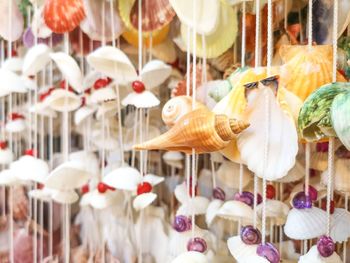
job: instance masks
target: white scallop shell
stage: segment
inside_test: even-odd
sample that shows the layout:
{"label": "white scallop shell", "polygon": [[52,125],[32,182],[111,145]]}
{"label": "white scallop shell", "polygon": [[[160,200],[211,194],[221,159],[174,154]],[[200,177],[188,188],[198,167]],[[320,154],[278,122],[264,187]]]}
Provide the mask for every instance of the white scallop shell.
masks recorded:
{"label": "white scallop shell", "polygon": [[109,173],[103,178],[103,182],[108,185],[117,189],[129,191],[136,191],[138,184],[142,182],[142,176],[139,171],[134,168],[130,167],[121,167],[114,170]]}
{"label": "white scallop shell", "polygon": [[253,218],[254,216],[254,212],[252,208],[248,205],[240,201],[230,200],[231,201],[226,201],[219,210],[217,214],[220,217],[230,220],[237,221],[241,219],[246,223],[252,223]]}
{"label": "white scallop shell", "polygon": [[12,151],[8,148],[4,149],[0,149],[0,163],[1,165],[5,165],[10,163],[12,162],[14,157]]}
{"label": "white scallop shell", "polygon": [[[347,159],[336,159],[334,167],[333,186],[335,190],[343,192],[348,193],[350,192],[350,179],[349,175],[350,169],[350,161]],[[322,179],[322,183],[327,186],[328,178],[328,171],[326,170],[321,175]]]}
{"label": "white scallop shell", "polygon": [[183,183],[176,186],[174,192],[174,194],[177,200],[181,203],[185,203],[189,198],[189,196],[187,192],[187,188],[185,182],[183,182]]}
{"label": "white scallop shell", "polygon": [[10,165],[10,169],[16,177],[17,177],[22,180],[30,180],[36,182],[43,183],[47,177],[49,173],[49,169],[48,164],[44,161],[40,159],[28,155],[24,155],[16,161],[12,162]]}
{"label": "white scallop shell", "polygon": [[61,72],[63,76],[63,78],[67,80],[67,82],[71,85],[73,89],[79,93],[83,91],[83,77],[80,68],[77,63],[72,57],[67,54],[63,52],[58,52],[54,53],[51,53],[50,56],[53,61],[54,61]]}
{"label": "white scallop shell", "polygon": [[1,81],[0,86],[0,97],[6,96],[7,95],[11,93],[26,93],[27,91],[24,81],[16,74],[9,70],[2,68],[0,70],[0,77]]}
{"label": "white scallop shell", "polygon": [[[277,200],[267,200],[266,203],[266,217],[271,220],[269,221],[276,225],[282,225],[285,223],[289,210],[290,210],[288,206],[284,202]],[[257,212],[259,217],[262,218],[262,213],[263,205],[262,203],[257,206]]]}
{"label": "white scallop shell", "polygon": [[90,106],[82,106],[84,107],[80,107],[74,114],[74,123],[75,125],[79,125],[81,124],[90,117],[93,116],[93,115],[96,110],[96,109]]}
{"label": "white scallop shell", "polygon": [[50,54],[51,50],[50,49],[47,45],[43,44],[37,44],[39,45],[35,45],[28,50],[24,58],[23,62],[22,71],[25,76],[29,76],[37,74],[40,71],[44,69],[46,65],[50,62]]}
{"label": "white scallop shell", "polygon": [[91,174],[96,175],[99,173],[100,169],[100,162],[97,157],[95,153],[82,150],[83,151],[78,151],[70,153],[69,156],[69,160],[75,162],[79,163],[80,167],[84,167],[85,170],[90,172]]}
{"label": "white scallop shell", "polygon": [[49,189],[45,188],[41,189],[34,189],[29,191],[28,194],[31,198],[44,201],[45,202],[49,202],[53,193],[54,192]]}
{"label": "white scallop shell", "polygon": [[205,220],[206,218],[206,222],[208,226],[209,227],[210,227],[214,220],[217,215],[217,214],[224,202],[223,201],[218,199],[213,199],[209,204],[207,208],[206,215]]}
{"label": "white scallop shell", "polygon": [[92,93],[90,97],[90,102],[94,104],[101,103],[110,100],[114,100],[118,97],[117,96],[114,89],[112,85],[109,85],[109,86],[95,90]]}
{"label": "white scallop shell", "polygon": [[147,182],[151,184],[153,187],[163,182],[165,178],[161,176],[159,176],[152,174],[146,174],[143,178],[143,182]]}
{"label": "white scallop shell", "polygon": [[164,63],[163,61],[159,60],[152,60],[150,61],[144,65],[141,71],[141,78],[147,89],[152,89],[160,85],[170,76],[171,72],[171,67]]}
{"label": "white scallop shell", "polygon": [[95,189],[89,197],[89,203],[93,208],[98,209],[104,209],[111,206],[118,204],[120,199],[120,194],[117,193],[119,192],[107,190],[105,193],[100,193]]}
{"label": "white scallop shell", "polygon": [[[288,172],[295,164],[295,160],[298,150],[298,140],[296,128],[294,122],[279,105],[276,98],[271,89],[267,87],[262,87],[257,91],[254,98],[248,100],[248,107],[245,113],[246,121],[251,124],[248,128],[238,135],[237,144],[239,150],[241,154],[241,158],[247,165],[249,169],[255,173],[258,177],[263,178],[265,173],[266,180],[276,180],[286,176]],[[256,145],[260,145],[266,141],[265,135],[266,125],[269,125],[268,154],[265,166],[263,163],[264,155],[264,147],[256,147]],[[271,121],[266,122],[266,98],[269,102],[269,117]]]}
{"label": "white scallop shell", "polygon": [[184,158],[183,154],[181,152],[173,151],[168,151],[164,153],[162,157],[165,162],[170,161],[182,161]]}
{"label": "white scallop shell", "polygon": [[79,198],[78,194],[74,191],[54,191],[52,195],[52,199],[58,203],[63,204],[72,204],[76,202]]}
{"label": "white scallop shell", "polygon": [[29,110],[31,113],[35,113],[42,116],[55,118],[57,117],[57,113],[49,107],[50,106],[46,103],[46,99],[44,102],[39,102],[31,106],[30,106]]}
{"label": "white scallop shell", "polygon": [[140,210],[144,209],[150,205],[157,197],[157,195],[151,192],[147,193],[141,194],[137,196],[136,196],[134,200],[133,201],[133,206],[135,210]]}
{"label": "white scallop shell", "polygon": [[345,209],[340,208],[336,208],[335,207],[333,215],[332,213],[331,224],[330,235],[334,242],[343,242],[348,240],[350,236],[350,230],[349,226],[350,218],[350,212]]}
{"label": "white scallop shell", "polygon": [[56,90],[52,91],[50,95],[46,98],[45,102],[51,108],[56,111],[62,112],[66,111],[70,112],[75,110],[79,108],[81,104],[81,100],[79,96],[76,95],[76,94],[65,89],[54,89]]}
{"label": "white scallop shell", "polygon": [[285,234],[291,239],[302,240],[316,238],[326,233],[326,219],[327,217],[326,212],[321,209],[316,207],[313,207],[309,209],[296,209],[294,208],[289,211],[284,229]]}
{"label": "white scallop shell", "polygon": [[26,129],[26,125],[25,120],[21,119],[15,119],[17,120],[13,120],[6,123],[5,128],[6,132],[11,133],[18,133],[22,132]]}
{"label": "white scallop shell", "polygon": [[87,56],[87,62],[96,70],[104,74],[109,77],[114,79],[120,84],[125,84],[129,82],[133,81],[137,79],[137,74],[135,69],[128,57],[120,49],[110,46],[104,46],[97,49],[92,53]]}
{"label": "white scallop shell", "polygon": [[13,57],[6,59],[3,63],[2,68],[8,70],[18,73],[22,71],[23,62],[23,58],[17,57]]}
{"label": "white scallop shell", "polygon": [[305,176],[305,168],[300,161],[297,160],[294,166],[288,173],[286,176],[281,178],[277,180],[278,182],[285,183],[294,182],[299,180]]}
{"label": "white scallop shell", "polygon": [[22,183],[22,181],[16,176],[13,173],[10,169],[6,169],[0,172],[0,185],[6,186],[10,186],[21,185]]}
{"label": "white scallop shell", "polygon": [[81,163],[73,161],[69,161],[60,165],[53,170],[46,179],[45,186],[55,190],[66,191],[71,190],[82,187],[92,177],[91,173],[86,170],[86,168],[81,165]]}
{"label": "white scallop shell", "polygon": [[197,215],[205,214],[207,210],[208,204],[209,206],[209,201],[207,198],[200,196],[196,196],[193,198],[188,199],[183,203],[181,204],[176,213],[176,215],[186,215],[190,216],[193,212],[196,216]]}
{"label": "white scallop shell", "polygon": [[[223,161],[219,168],[216,172],[217,179],[226,186],[231,188],[238,189],[240,184],[239,179],[240,181],[240,175],[239,177],[240,169],[240,164],[224,160],[226,161]],[[245,187],[252,181],[253,177],[252,173],[248,170],[246,166],[244,164],[243,169],[242,185],[243,189]]]}
{"label": "white scallop shell", "polygon": [[132,92],[127,95],[122,101],[122,105],[125,106],[131,105],[136,107],[137,108],[150,108],[158,106],[160,103],[159,99],[150,91],[146,90],[141,93]]}
{"label": "white scallop shell", "polygon": [[201,253],[193,251],[188,251],[190,252],[185,252],[181,254],[173,260],[170,262],[173,263],[209,263],[209,261],[205,255]]}
{"label": "white scallop shell", "polygon": [[301,256],[298,262],[299,263],[342,263],[342,261],[335,251],[330,257],[328,257],[326,258],[321,256],[319,253],[316,245],[315,245],[310,248],[310,249],[305,255]]}
{"label": "white scallop shell", "polygon": [[254,256],[257,256],[256,252],[258,245],[248,245],[242,242],[240,235],[234,236],[228,239],[227,244],[229,250],[231,254],[237,261],[238,262],[253,262],[255,263],[257,261],[247,261],[247,258]]}

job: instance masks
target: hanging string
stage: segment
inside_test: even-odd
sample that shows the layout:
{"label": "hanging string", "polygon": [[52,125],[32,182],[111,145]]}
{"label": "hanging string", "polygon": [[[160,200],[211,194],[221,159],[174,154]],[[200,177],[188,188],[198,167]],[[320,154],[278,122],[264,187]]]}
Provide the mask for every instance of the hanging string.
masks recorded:
{"label": "hanging string", "polygon": [[[343,262],[347,262],[347,252],[346,254],[347,250],[347,241],[344,241],[343,244]],[[345,210],[348,211],[348,193],[345,193],[345,197],[344,204]]]}
{"label": "hanging string", "polygon": [[245,67],[245,63],[246,47],[246,1],[243,1],[242,4],[242,32],[241,55],[241,66],[242,68]]}
{"label": "hanging string", "polygon": [[[313,8],[313,0],[309,0],[308,17],[308,45],[310,49],[312,46],[313,30],[312,26],[313,16],[312,10]],[[301,17],[300,18],[301,20]]]}
{"label": "hanging string", "polygon": [[288,8],[287,10],[288,4],[288,0],[284,0],[284,28],[287,32],[288,22]]}

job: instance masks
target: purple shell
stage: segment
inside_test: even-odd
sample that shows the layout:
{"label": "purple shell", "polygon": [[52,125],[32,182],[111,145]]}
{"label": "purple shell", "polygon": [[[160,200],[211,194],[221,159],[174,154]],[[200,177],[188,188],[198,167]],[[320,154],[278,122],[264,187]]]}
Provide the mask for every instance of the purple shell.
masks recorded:
{"label": "purple shell", "polygon": [[311,208],[312,207],[312,203],[310,195],[308,196],[306,196],[305,192],[298,192],[294,197],[292,201],[293,205],[294,208],[301,209]]}
{"label": "purple shell", "polygon": [[[318,192],[313,186],[309,185],[309,195],[311,199],[311,201],[316,201],[318,196]],[[304,184],[304,188],[305,190],[305,186]]]}
{"label": "purple shell", "polygon": [[259,230],[250,225],[247,225],[241,229],[240,235],[241,239],[244,243],[248,245],[259,244],[261,243],[261,234]]}
{"label": "purple shell", "polygon": [[213,196],[216,200],[217,199],[224,201],[226,196],[225,191],[219,187],[215,187],[217,188],[213,189]]}
{"label": "purple shell", "polygon": [[[28,27],[23,34],[23,35],[22,39],[24,44],[27,48],[31,48],[35,43],[35,38],[32,31],[30,27]],[[53,46],[57,45],[59,43],[63,40],[63,35],[61,34],[52,33],[52,42]],[[38,43],[43,43],[49,45],[50,41],[50,37],[46,38],[38,38]]]}
{"label": "purple shell", "polygon": [[335,249],[335,245],[331,237],[329,237],[324,235],[322,236],[321,236],[317,242],[317,248],[319,252],[322,257],[329,257],[334,253]]}
{"label": "purple shell", "polygon": [[176,216],[173,223],[173,228],[178,232],[184,232],[190,230],[192,227],[191,219],[190,218],[183,215],[178,215],[180,216]]}
{"label": "purple shell", "polygon": [[203,253],[207,250],[207,246],[206,241],[202,238],[196,237],[194,238],[189,240],[188,244],[187,245],[187,250],[190,251],[194,251],[198,252]]}
{"label": "purple shell", "polygon": [[257,249],[257,254],[262,257],[266,258],[270,263],[279,263],[280,261],[280,256],[279,252],[275,246],[273,244],[269,243],[264,243],[266,244],[260,244]]}
{"label": "purple shell", "polygon": [[[237,192],[234,196],[233,198],[234,200],[243,202],[248,205],[252,207],[253,209],[254,205],[254,194],[250,192],[246,191],[243,191],[241,194]],[[257,204],[260,204],[262,202],[262,198],[260,194],[258,194],[257,197]]]}

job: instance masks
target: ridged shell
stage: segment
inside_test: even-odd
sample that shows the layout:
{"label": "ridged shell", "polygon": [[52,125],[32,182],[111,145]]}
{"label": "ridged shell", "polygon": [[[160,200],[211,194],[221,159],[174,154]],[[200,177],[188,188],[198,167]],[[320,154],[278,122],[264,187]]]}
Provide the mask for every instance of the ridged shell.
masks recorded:
{"label": "ridged shell", "polygon": [[25,155],[18,159],[18,160],[11,163],[10,168],[13,173],[13,175],[19,178],[19,179],[28,181],[28,180],[36,182],[43,183],[48,175],[49,173],[49,169],[48,164],[44,161],[40,159],[33,157],[34,156]]}
{"label": "ridged shell", "polygon": [[[216,173],[217,179],[226,186],[234,189],[238,189],[240,184],[239,179],[240,165],[236,163],[229,161],[223,161]],[[253,177],[251,172],[248,170],[246,166],[244,166],[243,171],[242,186],[243,188],[247,186],[252,180]]]}
{"label": "ridged shell", "polygon": [[159,86],[166,81],[171,74],[172,69],[171,67],[160,60],[153,59],[145,64],[142,69],[141,72],[141,78],[147,89],[151,89],[155,88]]}
{"label": "ridged shell", "polygon": [[316,245],[315,245],[311,247],[311,248],[306,254],[301,256],[298,262],[299,263],[343,263],[343,262],[337,253],[334,252],[330,257],[325,258],[320,255]]}
{"label": "ridged shell", "polygon": [[81,104],[81,99],[75,93],[68,91],[64,89],[54,89],[56,90],[52,91],[48,98],[45,100],[45,104],[49,106],[51,109],[56,111],[63,112],[67,111],[68,112],[73,111],[79,108]]}
{"label": "ridged shell", "polygon": [[348,240],[350,236],[350,230],[349,226],[350,218],[350,212],[345,209],[339,208],[335,208],[333,213],[332,216],[331,224],[330,235],[334,242],[343,242]]}
{"label": "ridged shell", "polygon": [[298,181],[299,180],[305,176],[305,168],[301,163],[301,162],[297,160],[294,167],[290,170],[286,176],[276,181],[283,183],[286,183]]}
{"label": "ridged shell", "polygon": [[231,201],[226,201],[222,206],[217,213],[217,216],[221,217],[225,219],[236,221],[241,220],[247,224],[251,224],[253,219],[253,215],[254,213],[252,208],[248,205],[242,202],[233,200],[229,200]]}
{"label": "ridged shell", "polygon": [[146,193],[139,195],[135,198],[133,202],[133,206],[135,210],[140,210],[144,209],[150,205],[157,197],[157,195],[151,192],[150,193]]}
{"label": "ridged shell", "polygon": [[[333,184],[334,190],[335,190],[346,193],[350,193],[350,160],[348,159],[337,159],[335,162],[334,169]],[[324,185],[327,185],[328,179],[328,172],[326,169],[322,174],[322,181]]]}
{"label": "ridged shell", "polygon": [[109,173],[103,178],[103,182],[110,186],[115,188],[117,189],[129,191],[134,191],[137,189],[137,185],[142,182],[142,176],[139,172],[139,171],[134,168],[128,167],[121,167],[114,170]]}
{"label": "ridged shell", "polygon": [[[276,200],[267,200],[266,203],[266,216],[269,220],[269,222],[275,225],[283,225],[285,222],[289,211],[289,207],[283,202]],[[262,213],[263,205],[262,203],[257,206],[257,212],[260,218],[262,217]]]}
{"label": "ridged shell", "polygon": [[185,252],[181,254],[173,260],[172,259],[171,263],[181,263],[185,262],[190,263],[209,263],[209,261],[206,256],[205,254],[199,252],[193,251],[188,251],[190,252]]}
{"label": "ridged shell", "polygon": [[122,101],[122,105],[124,106],[131,105],[135,106],[137,108],[144,108],[146,109],[158,106],[160,103],[159,99],[150,91],[146,90],[141,93],[133,92],[129,93]]}
{"label": "ridged shell", "polygon": [[348,89],[350,86],[348,83],[341,83],[337,82],[337,83],[328,84],[321,87],[310,95],[305,101],[303,106],[300,111],[298,122],[298,128],[301,135],[305,140],[310,141],[317,141],[325,138],[331,136],[335,136],[335,132],[333,129],[331,121],[331,106],[333,109],[333,102],[338,95],[344,94],[350,91]]}
{"label": "ridged shell", "polygon": [[309,209],[296,209],[294,208],[289,211],[284,229],[284,232],[289,238],[299,240],[304,240],[309,239],[316,238],[326,233],[326,216],[327,218],[326,212],[321,209],[316,207],[313,207]]}
{"label": "ridged shell", "polygon": [[[227,244],[230,252],[237,262],[248,262],[247,258],[258,255],[256,253],[256,252],[258,245],[248,245],[244,243],[239,235],[238,236],[234,236],[228,239]],[[250,262],[254,262],[256,261],[252,261]]]}
{"label": "ridged shell", "polygon": [[[169,2],[169,0],[149,0],[147,1],[143,1],[141,6],[142,14],[142,31],[147,32],[157,30],[161,28],[171,22],[175,15],[175,12]],[[134,3],[131,9],[130,16],[131,23],[134,28],[138,28],[138,1],[134,1]]]}
{"label": "ridged shell", "polygon": [[[164,42],[167,38],[170,29],[168,25],[156,31],[152,32],[152,38],[151,38],[149,33],[144,33],[142,42],[144,46],[149,47],[150,47],[151,43],[155,46],[160,44]],[[122,34],[122,37],[130,44],[135,47],[138,47],[138,31],[131,29],[132,30],[129,29]],[[121,3],[125,1],[123,1],[118,2]]]}
{"label": "ridged shell", "polygon": [[[300,99],[305,100],[313,91],[326,84],[332,82],[332,50],[331,46],[314,46],[310,49],[306,46],[282,46],[280,49],[280,54],[284,63],[281,69],[281,84],[300,98]],[[337,77],[337,81],[343,82],[347,81],[338,72]]]}
{"label": "ridged shell", "polygon": [[[229,8],[223,4],[219,1],[216,2],[220,2],[220,14],[217,28],[214,32],[209,35],[205,36],[205,47],[203,44],[202,37],[201,33],[196,35],[197,40],[196,43],[196,52],[197,56],[202,57],[212,58],[217,57],[224,53],[228,49],[232,46],[236,39],[238,29],[237,12],[237,8]],[[185,24],[181,24],[181,35],[183,40],[185,44],[190,41],[187,37],[187,32],[188,28]],[[211,14],[209,17],[214,17],[213,10],[211,10]],[[191,52],[193,52],[193,48],[190,44]],[[220,29],[225,28],[225,31]]]}
{"label": "ridged shell", "polygon": [[85,17],[85,12],[83,2],[83,0],[46,0],[44,8],[44,19],[46,24],[53,32],[58,33],[64,33],[69,32],[75,29]]}
{"label": "ridged shell", "polygon": [[[336,133],[336,134],[340,140],[349,151],[350,147],[350,118],[349,109],[350,95],[350,91],[349,89],[346,93],[339,94],[333,101],[331,109],[331,120],[333,128]],[[347,85],[344,84],[344,87],[350,88],[350,84],[348,82]]]}
{"label": "ridged shell", "polygon": [[176,213],[176,215],[180,215],[191,216],[192,212],[196,215],[206,214],[207,208],[209,204],[209,200],[206,198],[202,196],[196,196],[192,199],[188,199],[184,202],[181,205],[178,209]]}
{"label": "ridged shell", "polygon": [[51,50],[50,49],[47,45],[43,44],[38,44],[28,50],[24,58],[22,70],[24,75],[28,76],[37,74],[40,71],[45,67],[45,65],[49,63],[50,59],[49,54]]}
{"label": "ridged shell", "polygon": [[[201,108],[190,112],[181,117],[175,126],[172,127],[169,131],[154,139],[133,147],[137,150],[154,150],[156,149],[182,151],[187,153],[192,152],[193,147],[197,153],[213,152],[217,151],[225,147],[229,141],[225,140],[221,137],[227,138],[227,135],[223,129],[219,129],[215,125],[216,119],[216,115],[207,109]],[[229,120],[227,117],[225,125],[231,126],[231,141],[237,132],[244,130],[248,126],[245,122],[236,120]],[[219,134],[220,131],[221,136]]]}

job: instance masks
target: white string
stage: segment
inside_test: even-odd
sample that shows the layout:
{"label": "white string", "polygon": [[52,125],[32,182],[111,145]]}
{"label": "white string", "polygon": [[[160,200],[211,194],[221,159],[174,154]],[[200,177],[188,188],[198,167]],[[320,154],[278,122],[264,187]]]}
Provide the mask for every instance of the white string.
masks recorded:
{"label": "white string", "polygon": [[138,59],[138,63],[139,77],[140,79],[142,67],[142,57],[143,45],[142,40],[143,42],[142,35],[142,0],[138,0],[138,52],[139,50]]}
{"label": "white string", "polygon": [[333,13],[334,11],[333,20],[333,37],[332,41],[333,49],[333,63],[332,80],[334,82],[336,82],[337,66],[337,44],[338,20],[338,0],[334,0],[334,8]]}
{"label": "white string", "polygon": [[213,188],[214,190],[217,186],[216,181],[216,177],[215,164],[213,160],[211,158],[211,162],[212,176],[212,180]]}
{"label": "white string", "polygon": [[241,66],[242,68],[245,67],[245,62],[246,44],[246,1],[243,1],[242,4],[242,33],[241,56]]}
{"label": "white string", "polygon": [[309,194],[309,187],[310,169],[310,148],[311,146],[309,142],[307,142],[305,146],[306,147],[305,150],[305,195],[308,196]]}
{"label": "white string", "polygon": [[313,16],[312,12],[313,6],[313,0],[309,0],[308,17],[308,47],[311,48],[312,46],[313,30],[312,26]]}
{"label": "white string", "polygon": [[288,4],[288,0],[284,0],[284,28],[287,32],[288,22],[288,9],[287,11]]}
{"label": "white string", "polygon": [[[343,244],[343,262],[348,262],[346,261],[347,257],[347,241],[344,241]],[[348,211],[348,193],[346,193],[345,196],[345,202],[344,206],[346,211]]]}
{"label": "white string", "polygon": [[240,163],[239,166],[239,193],[242,194],[243,188],[243,178],[244,168],[243,163]]}

